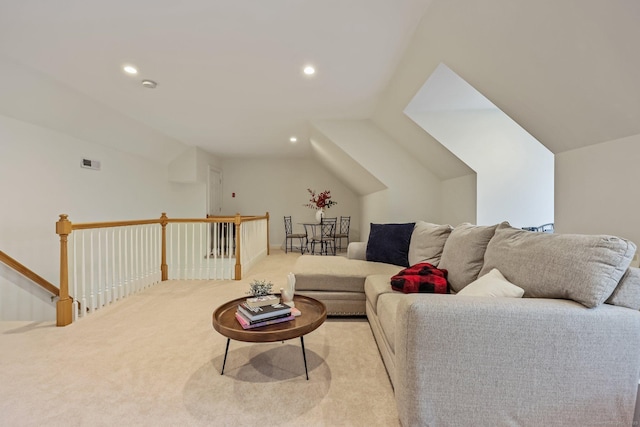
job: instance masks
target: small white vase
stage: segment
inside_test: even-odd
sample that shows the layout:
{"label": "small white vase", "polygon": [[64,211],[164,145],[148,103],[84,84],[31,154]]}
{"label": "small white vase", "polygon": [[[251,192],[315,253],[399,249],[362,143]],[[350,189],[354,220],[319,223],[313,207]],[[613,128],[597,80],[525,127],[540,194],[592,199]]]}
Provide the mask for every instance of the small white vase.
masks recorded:
{"label": "small white vase", "polygon": [[287,305],[291,307],[295,307],[294,299],[295,291],[295,276],[291,271],[287,277],[287,283],[286,288],[280,288],[281,294],[282,302]]}
{"label": "small white vase", "polygon": [[321,208],[317,210],[315,216],[318,223],[320,223],[324,217],[324,210]]}

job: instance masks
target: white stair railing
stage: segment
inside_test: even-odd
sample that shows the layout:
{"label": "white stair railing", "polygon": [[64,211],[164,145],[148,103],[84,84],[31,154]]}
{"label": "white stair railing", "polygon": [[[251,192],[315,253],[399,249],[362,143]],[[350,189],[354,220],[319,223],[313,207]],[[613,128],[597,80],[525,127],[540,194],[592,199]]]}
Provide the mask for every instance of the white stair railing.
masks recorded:
{"label": "white stair railing", "polygon": [[167,249],[168,279],[234,279],[235,273],[234,267],[235,263],[234,222],[217,222],[213,223],[199,222],[197,223],[172,223],[167,225]]}
{"label": "white stair railing", "polygon": [[259,218],[251,221],[243,222],[240,235],[241,261],[242,271],[249,271],[255,264],[268,255],[268,223],[267,219]]}
{"label": "white stair railing", "polygon": [[117,227],[84,229],[74,231],[70,244],[69,272],[70,276],[70,295],[73,299],[73,313],[82,317],[116,301],[161,282],[160,255],[160,239],[161,227],[157,224],[143,224]]}
{"label": "white stair railing", "polygon": [[60,236],[61,247],[60,280],[60,298],[57,304],[57,326],[65,326],[76,319],[156,284],[164,280],[174,279],[191,280],[232,279],[238,280],[257,262],[269,253],[268,240],[268,225],[269,217],[268,213],[264,216],[213,217],[204,219],[168,219],[164,213],[160,219],[80,224],[72,224],[64,214],[56,224],[56,231]]}

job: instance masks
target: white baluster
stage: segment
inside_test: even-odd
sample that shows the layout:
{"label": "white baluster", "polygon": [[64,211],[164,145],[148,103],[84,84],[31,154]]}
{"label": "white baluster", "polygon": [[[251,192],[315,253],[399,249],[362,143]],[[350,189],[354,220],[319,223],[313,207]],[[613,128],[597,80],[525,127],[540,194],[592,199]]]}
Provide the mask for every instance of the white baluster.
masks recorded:
{"label": "white baluster", "polygon": [[182,257],[183,263],[183,277],[184,279],[188,279],[188,270],[187,266],[188,266],[187,260],[188,248],[187,250],[188,244],[188,224],[184,222],[184,249],[183,247],[184,253]]}
{"label": "white baluster", "polygon": [[115,254],[116,232],[115,228],[112,228],[111,243],[111,247],[112,251],[111,256],[112,261],[111,266],[112,266],[111,277],[111,302],[118,300],[116,282],[117,284],[116,273],[116,256]]}
{"label": "white baluster", "polygon": [[142,260],[141,267],[142,287],[147,288],[149,284],[148,281],[148,253],[149,249],[148,232],[148,225],[143,225],[141,230],[142,236],[141,235],[142,245],[142,251],[141,256]]}
{"label": "white baluster", "polygon": [[72,322],[76,322],[78,315],[79,304],[78,300],[77,277],[77,270],[78,266],[77,255],[77,238],[78,232],[72,233],[72,243],[73,247],[72,252],[73,253],[72,260],[72,295],[73,299],[72,308]]}
{"label": "white baluster", "polygon": [[110,264],[112,261],[110,257],[109,246],[109,229],[103,230],[104,240],[104,299],[105,297],[104,306],[111,304],[111,293],[109,277],[110,269]]}
{"label": "white baluster", "polygon": [[87,311],[86,290],[87,283],[86,276],[86,251],[85,242],[86,232],[81,230],[81,267],[82,269],[80,289],[81,295],[81,299],[80,316],[83,317],[85,316]]}
{"label": "white baluster", "polygon": [[[190,264],[190,274],[189,278],[191,279],[195,279],[195,224],[191,223],[191,236],[190,240],[191,244],[191,254],[187,253],[187,259],[190,259],[189,266]],[[189,228],[188,226],[187,224],[187,228]]]}
{"label": "white baluster", "polygon": [[125,285],[125,296],[129,296],[132,292],[131,279],[131,261],[129,257],[130,247],[131,241],[130,239],[131,233],[128,227],[125,227],[124,234],[125,238],[124,245],[124,249],[125,253],[124,254],[125,266],[124,270],[125,274],[124,273]]}
{"label": "white baluster", "polygon": [[94,272],[94,233],[92,229],[90,232],[90,237],[89,258],[90,262],[89,266],[90,270],[90,281],[88,284],[90,291],[90,303],[89,312],[92,313],[94,312],[96,304],[95,293],[95,287],[94,283],[95,279]]}
{"label": "white baluster", "polygon": [[98,228],[97,233],[98,242],[97,253],[97,259],[96,261],[98,265],[98,273],[96,278],[97,290],[97,307],[98,309],[102,307],[104,302],[103,300],[102,283],[102,259],[101,232]]}
{"label": "white baluster", "polygon": [[122,227],[118,227],[118,299],[124,298],[123,273],[123,255],[122,232]]}
{"label": "white baluster", "polygon": [[140,226],[134,226],[133,247],[134,271],[133,278],[134,276],[134,288],[136,293],[141,289],[140,280]]}

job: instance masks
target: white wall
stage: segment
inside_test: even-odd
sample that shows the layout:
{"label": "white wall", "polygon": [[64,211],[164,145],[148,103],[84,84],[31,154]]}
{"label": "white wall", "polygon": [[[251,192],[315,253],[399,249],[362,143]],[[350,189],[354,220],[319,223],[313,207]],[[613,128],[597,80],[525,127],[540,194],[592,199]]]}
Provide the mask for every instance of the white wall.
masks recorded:
{"label": "white wall", "polygon": [[566,233],[608,234],[630,239],[640,246],[640,199],[637,190],[640,179],[640,134],[562,153],[556,155],[556,231]]}
{"label": "white wall", "polygon": [[476,197],[476,191],[477,185],[476,174],[472,174],[456,178],[449,179],[442,182],[442,211],[442,223],[446,223],[454,226],[466,222],[476,224],[477,220],[476,214],[477,210]]}
{"label": "white wall", "polygon": [[[67,214],[72,222],[85,222],[157,218],[165,211],[170,217],[203,216],[206,211],[206,185],[169,184],[166,165],[154,163],[141,157],[96,144],[86,142],[64,134],[0,115],[0,192],[3,202],[0,211],[0,249],[57,286],[59,282],[59,239],[55,232],[55,224],[60,214]],[[6,301],[22,292],[5,275],[2,279],[0,298]],[[83,157],[101,161],[101,171],[80,168],[80,162]]]}
{"label": "white wall", "polygon": [[[360,228],[360,201],[358,196],[317,162],[310,159],[293,158],[289,159],[271,159],[267,158],[253,159],[235,159],[225,159],[223,163],[223,186],[222,215],[234,215],[238,213],[245,215],[263,215],[268,211],[270,215],[270,245],[280,247],[284,242],[284,215],[292,216],[294,230],[302,231],[302,226],[298,222],[315,221],[315,210],[302,206],[310,201],[307,187],[317,191],[331,190],[332,199],[338,203],[327,211],[328,217],[351,216],[351,235],[353,240],[359,238]],[[231,196],[234,191],[237,197]]]}
{"label": "white wall", "polygon": [[535,226],[554,222],[554,155],[502,112],[496,109],[471,111],[444,111],[413,114],[412,118],[461,159],[465,161],[477,174],[477,223],[486,225],[509,221],[514,227]]}
{"label": "white wall", "polygon": [[[366,196],[366,204],[364,202],[361,222],[363,230],[362,238],[368,237],[370,222],[412,222],[420,219],[436,223],[441,221],[442,209],[441,183],[439,179],[372,122],[368,120],[355,120],[351,121],[328,121],[316,124],[316,128],[379,180],[387,189]],[[371,221],[374,217],[378,221]]]}
{"label": "white wall", "polygon": [[[390,190],[382,190],[362,197],[362,207],[361,224],[363,224],[360,241],[367,242],[369,236],[371,223],[382,224],[380,223],[399,222],[401,221],[394,221],[390,209]],[[416,220],[405,221],[408,222],[412,222]]]}

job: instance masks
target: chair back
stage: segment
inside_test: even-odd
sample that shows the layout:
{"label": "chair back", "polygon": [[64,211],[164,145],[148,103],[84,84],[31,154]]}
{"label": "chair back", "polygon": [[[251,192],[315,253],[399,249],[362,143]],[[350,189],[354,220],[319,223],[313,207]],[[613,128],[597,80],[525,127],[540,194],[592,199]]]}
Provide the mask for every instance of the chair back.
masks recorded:
{"label": "chair back", "polygon": [[341,216],[340,219],[340,229],[339,233],[342,234],[347,234],[348,236],[350,224],[350,216]]}
{"label": "chair back", "polygon": [[292,231],[292,221],[291,216],[284,216],[284,219],[285,233],[287,236],[293,234]]}
{"label": "chair back", "polygon": [[323,218],[321,225],[321,238],[334,238],[336,230],[337,218]]}

